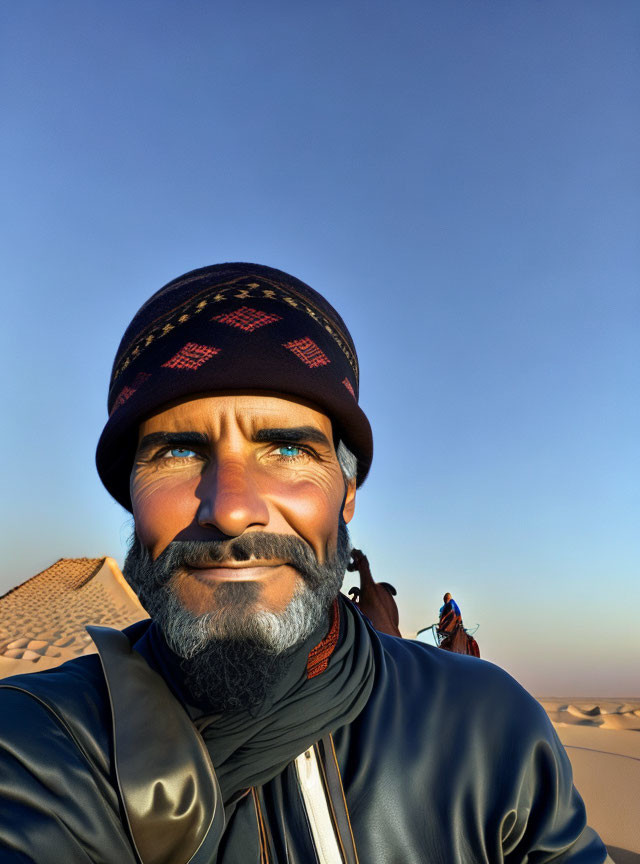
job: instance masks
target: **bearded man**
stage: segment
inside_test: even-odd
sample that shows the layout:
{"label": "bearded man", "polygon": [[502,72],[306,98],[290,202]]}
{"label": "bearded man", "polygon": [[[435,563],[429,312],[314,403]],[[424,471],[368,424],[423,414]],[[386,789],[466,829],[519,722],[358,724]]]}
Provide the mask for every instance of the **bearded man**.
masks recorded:
{"label": "bearded man", "polygon": [[279,271],[257,265],[229,264],[193,271],[168,284],[142,306],[126,331],[114,362],[109,397],[109,417],[97,449],[97,469],[109,493],[133,514],[135,531],[123,570],[151,617],[123,632],[90,627],[98,651],[46,672],[7,679],[0,686],[0,836],[3,862],[50,864],[311,864],[422,864],[426,862],[603,862],[607,851],[587,824],[566,755],[542,709],[505,673],[492,665],[377,632],[339,591],[349,557],[348,523],[372,459],[371,427],[358,404],[359,371],[355,348],[343,320],[326,300],[302,282]]}

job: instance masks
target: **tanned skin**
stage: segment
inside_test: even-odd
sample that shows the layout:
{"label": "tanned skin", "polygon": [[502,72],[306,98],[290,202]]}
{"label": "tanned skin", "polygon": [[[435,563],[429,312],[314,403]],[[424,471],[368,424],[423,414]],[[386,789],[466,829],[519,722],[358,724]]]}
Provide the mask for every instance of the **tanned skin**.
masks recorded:
{"label": "tanned skin", "polygon": [[[131,495],[137,536],[155,560],[172,540],[222,540],[238,537],[247,532],[258,531],[296,536],[310,545],[321,564],[336,550],[339,513],[348,524],[355,510],[355,480],[345,481],[336,455],[330,418],[310,404],[277,394],[247,392],[185,399],[151,416],[140,425],[137,451],[131,477]],[[251,581],[260,585],[260,608],[280,613],[291,599],[300,574],[285,560],[225,562],[177,574],[175,593],[183,606],[200,615],[215,606],[215,587],[225,581]]]}

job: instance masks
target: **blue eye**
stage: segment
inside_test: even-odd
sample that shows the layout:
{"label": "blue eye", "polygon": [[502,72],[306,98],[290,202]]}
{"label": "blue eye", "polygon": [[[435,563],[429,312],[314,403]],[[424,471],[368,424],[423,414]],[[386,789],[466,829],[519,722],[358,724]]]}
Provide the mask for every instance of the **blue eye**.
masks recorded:
{"label": "blue eye", "polygon": [[278,448],[278,454],[284,457],[294,458],[300,455],[301,451],[302,452],[300,447],[293,445],[283,445]]}
{"label": "blue eye", "polygon": [[188,448],[182,447],[173,447],[165,454],[165,458],[169,457],[172,458],[188,458],[192,457],[196,455],[194,451]]}

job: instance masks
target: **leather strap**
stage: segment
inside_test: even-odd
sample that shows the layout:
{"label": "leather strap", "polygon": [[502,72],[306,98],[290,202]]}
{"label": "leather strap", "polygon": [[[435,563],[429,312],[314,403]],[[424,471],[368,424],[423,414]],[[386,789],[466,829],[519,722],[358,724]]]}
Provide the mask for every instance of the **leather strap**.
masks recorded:
{"label": "leather strap", "polygon": [[86,627],[97,647],[111,702],[113,726],[114,758],[118,784],[132,841],[141,864],[208,864],[213,859],[224,828],[224,810],[217,780],[204,743],[187,714],[162,679],[131,646],[126,636],[118,630],[95,626]]}
{"label": "leather strap", "polygon": [[320,759],[318,759],[327,793],[327,798],[331,807],[335,827],[345,864],[359,864],[358,857],[339,768],[331,734],[327,734],[316,745]]}

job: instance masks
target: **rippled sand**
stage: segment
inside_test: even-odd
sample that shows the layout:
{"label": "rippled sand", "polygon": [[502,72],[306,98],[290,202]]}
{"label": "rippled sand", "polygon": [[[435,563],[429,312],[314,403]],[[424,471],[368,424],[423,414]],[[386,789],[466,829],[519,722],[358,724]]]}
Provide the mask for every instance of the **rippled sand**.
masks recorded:
{"label": "rippled sand", "polygon": [[540,702],[548,713],[572,763],[575,784],[585,802],[589,824],[599,832],[616,864],[640,864],[640,733],[640,699],[600,699],[592,697],[588,699],[539,698]]}

